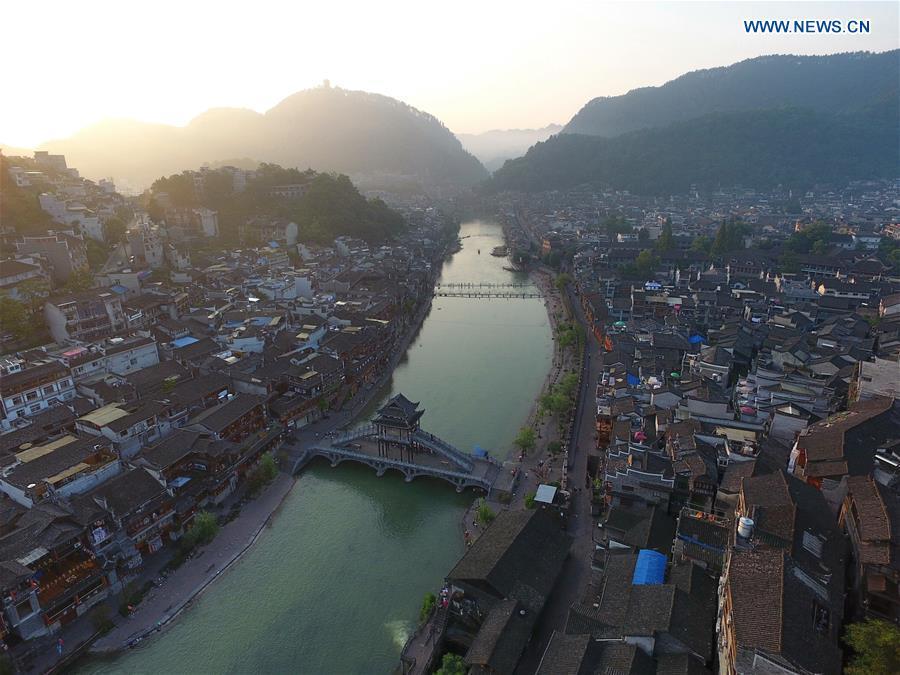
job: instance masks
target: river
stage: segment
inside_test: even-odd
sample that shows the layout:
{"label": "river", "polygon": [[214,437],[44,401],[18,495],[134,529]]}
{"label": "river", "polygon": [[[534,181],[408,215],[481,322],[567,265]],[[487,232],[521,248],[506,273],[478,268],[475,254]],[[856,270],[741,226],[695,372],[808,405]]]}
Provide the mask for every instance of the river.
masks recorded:
{"label": "river", "polygon": [[[317,460],[304,471],[270,528],[250,550],[163,634],[119,656],[81,663],[79,673],[388,673],[397,666],[400,649],[414,626],[424,594],[436,589],[463,551],[460,521],[474,494],[458,494],[446,483],[422,478],[406,484],[399,474],[389,472],[379,479],[370,468],[345,462],[335,469]],[[535,299],[493,300],[436,297],[431,311],[401,364],[371,407],[371,411],[399,390],[426,409],[421,426],[468,451],[478,444],[496,455],[505,455],[540,389],[552,360],[551,332],[542,300]],[[472,221],[461,226],[463,249],[444,263],[440,282],[522,282],[523,276],[502,270],[507,260],[490,256],[490,249],[503,243],[499,225]]]}

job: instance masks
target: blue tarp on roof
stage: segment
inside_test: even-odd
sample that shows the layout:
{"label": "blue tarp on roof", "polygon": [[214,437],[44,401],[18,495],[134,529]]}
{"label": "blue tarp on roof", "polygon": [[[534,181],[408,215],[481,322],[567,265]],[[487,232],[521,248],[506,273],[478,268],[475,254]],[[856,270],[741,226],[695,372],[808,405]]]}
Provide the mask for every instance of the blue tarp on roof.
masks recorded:
{"label": "blue tarp on roof", "polygon": [[481,447],[476,445],[474,448],[473,454],[477,457],[487,457],[488,454],[486,450]]}
{"label": "blue tarp on roof", "polygon": [[697,344],[701,343],[706,342],[706,338],[703,336],[698,334],[694,334],[689,337],[689,344]]}
{"label": "blue tarp on roof", "polygon": [[631,386],[636,386],[640,384],[640,378],[630,373],[627,373],[626,378],[627,384]]}
{"label": "blue tarp on roof", "polygon": [[128,292],[128,288],[121,285],[117,284],[110,287],[110,290],[118,294],[123,295]]}
{"label": "blue tarp on roof", "polygon": [[658,585],[664,583],[667,559],[665,555],[652,550],[643,550],[639,551],[632,582],[633,585]]}
{"label": "blue tarp on roof", "polygon": [[172,344],[174,348],[178,349],[182,348],[199,341],[198,339],[190,336],[186,336],[184,337],[178,338],[172,341],[171,345]]}

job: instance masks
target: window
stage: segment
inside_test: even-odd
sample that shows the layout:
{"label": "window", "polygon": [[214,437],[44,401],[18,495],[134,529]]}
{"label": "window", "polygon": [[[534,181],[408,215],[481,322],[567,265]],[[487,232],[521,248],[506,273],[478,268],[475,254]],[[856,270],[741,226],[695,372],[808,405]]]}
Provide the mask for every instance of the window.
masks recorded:
{"label": "window", "polygon": [[814,534],[809,531],[804,531],[802,540],[804,548],[818,558],[821,558],[823,550],[824,538]]}
{"label": "window", "polygon": [[26,396],[26,401],[30,401],[34,400],[38,398],[38,395],[36,391],[32,391],[34,392],[29,392]]}
{"label": "window", "polygon": [[54,393],[54,388],[51,384],[51,386],[47,386],[43,388],[43,392],[45,395],[49,395]]}
{"label": "window", "polygon": [[40,404],[31,405],[29,409],[31,413],[35,413],[37,412],[41,409],[41,405]]}
{"label": "window", "polygon": [[12,402],[13,405],[21,405],[23,402],[23,397],[21,396],[15,396],[17,397],[13,397]]}

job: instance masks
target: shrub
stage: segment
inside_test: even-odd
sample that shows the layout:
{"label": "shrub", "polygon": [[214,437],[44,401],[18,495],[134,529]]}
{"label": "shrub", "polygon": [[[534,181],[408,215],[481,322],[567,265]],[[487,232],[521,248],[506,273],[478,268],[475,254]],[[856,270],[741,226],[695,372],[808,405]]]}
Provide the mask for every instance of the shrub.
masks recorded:
{"label": "shrub", "polygon": [[420,611],[419,619],[421,623],[424,623],[428,618],[436,603],[436,595],[430,592],[425,595]]}
{"label": "shrub", "polygon": [[436,671],[435,675],[465,675],[466,669],[464,661],[462,657],[456,654],[448,653],[443,656],[441,664],[441,668]]}
{"label": "shrub", "polygon": [[483,525],[487,525],[491,523],[496,516],[496,515],[489,505],[482,500],[477,510],[477,521]]}

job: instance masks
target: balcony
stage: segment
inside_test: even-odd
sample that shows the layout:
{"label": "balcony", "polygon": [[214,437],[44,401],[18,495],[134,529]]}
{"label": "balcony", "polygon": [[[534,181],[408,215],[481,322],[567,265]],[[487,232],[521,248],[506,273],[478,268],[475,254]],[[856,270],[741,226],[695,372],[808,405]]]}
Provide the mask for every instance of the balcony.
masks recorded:
{"label": "balcony", "polygon": [[62,595],[81,584],[99,571],[95,562],[89,558],[70,561],[61,561],[44,569],[39,581],[38,598],[42,606],[46,606]]}

